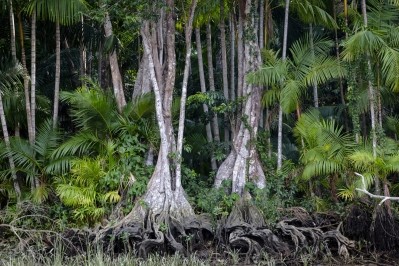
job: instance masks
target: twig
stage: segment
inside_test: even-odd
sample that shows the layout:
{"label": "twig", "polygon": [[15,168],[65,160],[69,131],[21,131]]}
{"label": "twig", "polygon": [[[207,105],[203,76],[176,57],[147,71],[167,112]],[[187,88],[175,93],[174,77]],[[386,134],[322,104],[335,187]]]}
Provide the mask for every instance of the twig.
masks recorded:
{"label": "twig", "polygon": [[356,190],[364,193],[370,197],[373,198],[381,199],[381,203],[380,201],[379,205],[382,205],[385,201],[390,200],[395,201],[399,201],[399,197],[384,196],[380,195],[376,195],[369,192],[366,188],[365,180],[364,176],[360,174],[355,172],[356,175],[362,178],[362,180],[363,188],[356,188]]}

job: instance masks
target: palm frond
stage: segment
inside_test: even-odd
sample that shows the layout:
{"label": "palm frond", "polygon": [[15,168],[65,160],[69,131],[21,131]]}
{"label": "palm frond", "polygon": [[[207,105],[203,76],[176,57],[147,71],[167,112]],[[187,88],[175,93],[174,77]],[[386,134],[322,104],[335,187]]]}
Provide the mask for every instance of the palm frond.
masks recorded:
{"label": "palm frond", "polygon": [[96,135],[90,132],[79,132],[78,134],[73,136],[65,142],[52,152],[51,158],[53,159],[73,155],[84,155],[82,154],[88,155],[93,152],[93,148],[98,145],[103,141],[96,136]]}

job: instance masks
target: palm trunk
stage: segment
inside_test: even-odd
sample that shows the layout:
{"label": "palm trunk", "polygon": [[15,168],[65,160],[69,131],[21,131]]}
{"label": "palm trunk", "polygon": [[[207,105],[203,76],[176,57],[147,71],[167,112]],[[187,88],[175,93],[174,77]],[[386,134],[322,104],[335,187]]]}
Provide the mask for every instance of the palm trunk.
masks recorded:
{"label": "palm trunk", "polygon": [[36,10],[32,13],[31,24],[31,105],[30,109],[31,111],[31,118],[32,134],[31,145],[33,145],[35,141],[36,129],[36,115],[35,117],[36,109]]}
{"label": "palm trunk", "polygon": [[[235,101],[236,100],[235,81],[235,51],[236,47],[235,42],[235,23],[234,16],[232,13],[229,18],[230,38],[230,97],[231,101]],[[231,124],[231,130],[232,134],[231,139],[235,139],[235,119],[232,119]]]}
{"label": "palm trunk", "polygon": [[[241,16],[239,16],[237,26],[237,97],[238,99],[242,97],[243,95],[243,83],[244,79],[243,66],[244,55],[243,44],[243,20]],[[233,130],[235,131],[233,135],[236,136],[238,132],[239,128],[239,124],[238,118],[242,116],[239,109],[239,107],[236,115],[237,119],[235,127]]]}
{"label": "palm trunk", "polygon": [[[309,25],[309,31],[310,43],[311,55],[313,58],[313,60],[315,56],[314,47],[313,30],[313,26],[311,22]],[[314,106],[315,108],[319,108],[318,88],[317,83],[316,82],[312,85],[313,89],[313,94]],[[299,120],[299,117],[298,118]]]}
{"label": "palm trunk", "polygon": [[[368,92],[370,108],[371,128],[373,156],[375,159],[377,156],[377,141],[376,128],[375,105],[375,94],[373,86],[372,81],[369,77],[368,79]],[[366,6],[366,1],[362,0],[361,4],[364,25],[366,28],[368,24]],[[367,59],[368,77],[372,74],[372,69],[370,56],[367,52]],[[375,178],[375,186],[376,194],[380,194],[380,183],[379,178],[377,175]]]}
{"label": "palm trunk", "polygon": [[85,83],[85,79],[87,71],[87,53],[86,48],[84,42],[84,18],[82,14],[81,16],[81,27],[80,54],[80,77],[82,81],[82,87]]}
{"label": "palm trunk", "polygon": [[185,28],[185,38],[186,46],[185,65],[182,86],[182,93],[180,103],[180,110],[178,131],[177,144],[177,149],[176,154],[177,152],[176,169],[176,190],[180,190],[181,186],[181,165],[182,161],[183,141],[184,130],[185,116],[186,105],[187,95],[187,86],[190,67],[191,61],[191,48],[192,50],[191,39],[193,26],[194,12],[197,4],[197,0],[193,0],[190,9],[190,16]]}
{"label": "palm trunk", "polygon": [[58,121],[59,102],[60,86],[60,66],[61,62],[60,55],[61,51],[60,50],[60,41],[61,43],[60,36],[60,25],[58,20],[56,23],[56,55],[55,74],[55,78],[54,99],[53,120],[53,128],[56,128]]}
{"label": "palm trunk", "polygon": [[[113,50],[109,55],[109,64],[110,62],[112,80],[114,95],[117,103],[118,111],[121,112],[123,108],[126,104],[122,82],[122,78],[119,67],[118,62],[116,51],[117,50]],[[110,18],[108,13],[106,13],[105,18],[104,26],[105,36],[108,37],[112,36],[113,34],[112,26]]]}
{"label": "palm trunk", "polygon": [[[209,22],[207,25],[207,49],[208,67],[208,71],[210,90],[211,92],[215,92],[214,74],[213,69],[213,64],[212,47],[211,30],[211,26]],[[215,113],[212,121],[212,125],[214,137],[215,142],[220,142],[218,118],[217,114]]]}
{"label": "palm trunk", "polygon": [[13,63],[16,63],[17,61],[16,48],[16,29],[15,24],[14,13],[13,9],[12,0],[10,0],[9,14],[10,16],[10,24],[11,42],[11,52]]}
{"label": "palm trunk", "polygon": [[[36,10],[32,13],[31,36],[31,109],[31,116],[32,134],[32,138],[30,144],[33,146],[35,142],[36,136]],[[32,181],[32,188],[33,190],[39,188],[40,184],[39,178],[35,176]]]}
{"label": "palm trunk", "polygon": [[[227,103],[229,100],[229,94],[228,73],[227,58],[226,37],[225,29],[224,8],[224,0],[220,0],[220,21],[219,25],[220,35],[221,46],[222,62],[222,69],[223,87],[223,91],[224,97]],[[230,140],[230,134],[228,124],[228,118],[227,114],[224,114],[224,141],[227,142]]]}
{"label": "palm trunk", "polygon": [[[338,31],[336,27],[334,30],[335,43],[335,47],[336,55],[338,62],[340,62],[340,54],[339,47],[340,45],[338,35]],[[341,104],[344,106],[346,106],[344,89],[343,78],[339,76],[340,97],[341,99]],[[347,109],[346,107],[343,115],[344,117],[344,123],[346,131],[349,131],[348,119],[347,114]],[[333,12],[334,16],[334,20],[337,21],[337,18],[336,3],[334,0]]]}
{"label": "palm trunk", "polygon": [[[278,122],[278,137],[277,158],[277,171],[281,170],[282,164],[282,131],[283,117],[283,113],[281,104],[279,105]],[[283,41],[282,60],[285,61],[286,59],[287,45],[288,29],[288,25],[289,7],[290,1],[286,0],[285,5],[284,27]]]}
{"label": "palm trunk", "polygon": [[21,61],[24,73],[23,76],[24,92],[25,100],[26,116],[27,120],[28,134],[29,142],[32,143],[33,141],[32,121],[31,116],[31,103],[30,99],[29,82],[29,74],[27,68],[26,56],[25,52],[24,43],[24,35],[22,23],[21,15],[19,12],[18,17],[19,35],[20,39],[21,55]]}
{"label": "palm trunk", "polygon": [[[2,96],[0,92],[0,115],[2,130],[7,151],[10,152],[11,147],[10,146],[10,141],[6,121],[2,99]],[[13,157],[9,154],[8,153],[8,158],[10,166],[12,180],[13,180],[14,189],[19,203],[21,196],[21,192],[19,184],[17,178],[15,165]]]}
{"label": "palm trunk", "polygon": [[[261,51],[264,47],[264,14],[265,8],[264,0],[260,0],[259,3],[259,47]],[[265,122],[264,115],[264,108],[262,103],[259,123],[260,128],[264,128],[264,120]]]}
{"label": "palm trunk", "polygon": [[[206,93],[205,77],[204,73],[203,58],[201,41],[200,32],[200,28],[195,28],[197,52],[200,83],[201,91],[202,93]],[[206,125],[206,134],[208,143],[213,143],[213,139],[210,122],[209,124],[209,121]],[[212,152],[211,157],[211,167],[213,171],[217,171],[217,163],[214,155]],[[203,103],[203,109],[205,114],[208,114],[209,110],[207,105]]]}

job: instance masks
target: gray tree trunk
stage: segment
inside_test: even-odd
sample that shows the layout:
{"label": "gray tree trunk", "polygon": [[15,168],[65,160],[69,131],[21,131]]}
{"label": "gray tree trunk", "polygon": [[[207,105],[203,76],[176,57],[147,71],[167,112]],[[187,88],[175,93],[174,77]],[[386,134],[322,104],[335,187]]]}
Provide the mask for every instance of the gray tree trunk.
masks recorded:
{"label": "gray tree trunk", "polygon": [[[217,173],[214,186],[219,187],[224,179],[232,179],[232,192],[237,193],[241,195],[245,187],[246,179],[252,181],[260,188],[265,187],[265,176],[259,160],[256,148],[253,142],[257,135],[259,122],[259,115],[261,102],[262,88],[248,83],[243,79],[243,96],[247,97],[242,107],[242,113],[246,121],[240,121],[238,133],[233,141],[233,145],[232,150],[220,167]],[[245,9],[240,11],[240,17],[243,23],[243,29],[248,36],[255,36],[255,38],[247,38],[243,40],[243,75],[247,74],[258,69],[261,64],[260,50],[256,32],[258,28],[256,24],[255,14],[257,9],[257,1],[246,0]]]}
{"label": "gray tree trunk", "polygon": [[[36,10],[33,11],[31,21],[32,19],[31,30],[31,109],[31,118],[32,134],[32,138],[29,143],[33,146],[36,140]],[[39,178],[37,176],[33,177],[33,178],[31,186],[32,186],[32,190],[38,189],[40,186],[40,182]]]}
{"label": "gray tree trunk", "polygon": [[[1,92],[0,94],[0,115],[2,130],[4,139],[6,146],[6,148],[9,152],[11,148],[10,147],[10,141],[4,111]],[[19,203],[21,196],[21,192],[16,173],[14,160],[12,156],[9,154],[8,158],[10,166],[12,180],[13,180],[14,189]]]}
{"label": "gray tree trunk", "polygon": [[[212,41],[211,32],[211,26],[209,22],[207,25],[207,49],[208,67],[209,87],[211,92],[215,92],[214,74],[213,69]],[[218,116],[215,112],[212,122],[212,124],[214,139],[216,142],[220,142],[219,126],[218,121]]]}
{"label": "gray tree trunk", "polygon": [[[228,75],[227,54],[226,42],[225,23],[224,4],[224,0],[220,0],[220,20],[219,24],[220,36],[221,49],[222,57],[222,71],[223,87],[223,91],[224,97],[226,101],[229,101],[229,92]],[[230,140],[230,135],[228,123],[228,118],[227,114],[224,114],[224,141],[227,141],[226,142]]]}
{"label": "gray tree trunk", "polygon": [[[201,91],[202,93],[206,93],[205,77],[204,73],[203,58],[201,40],[200,34],[200,30],[201,29],[197,28],[195,29],[196,39],[197,55],[198,59],[198,63],[200,82]],[[208,122],[205,127],[206,127],[206,135],[208,143],[213,143],[213,139],[211,127],[210,123]],[[217,171],[217,163],[214,155],[212,152],[211,157],[211,167],[213,171]],[[208,114],[209,110],[207,104],[203,103],[203,109],[205,114]]]}
{"label": "gray tree trunk", "polygon": [[30,99],[29,80],[29,74],[27,68],[26,56],[25,52],[24,43],[24,35],[21,15],[19,12],[18,17],[19,35],[20,39],[21,55],[21,61],[24,73],[23,76],[24,93],[25,99],[26,116],[27,120],[28,134],[29,142],[32,143],[33,141],[32,121],[31,116],[31,103]]}
{"label": "gray tree trunk", "polygon": [[[282,137],[283,113],[281,105],[279,105],[278,118],[278,137],[277,158],[277,171],[281,170],[282,164]],[[288,27],[289,8],[290,0],[286,0],[285,5],[284,27],[283,42],[282,60],[286,60],[287,47]]]}
{"label": "gray tree trunk", "polygon": [[[313,26],[311,22],[309,25],[309,33],[310,41],[311,55],[314,59],[315,56],[314,47],[313,30]],[[313,96],[314,106],[315,108],[319,108],[318,88],[317,83],[316,82],[312,85],[313,89]],[[298,118],[299,120],[299,117]]]}
{"label": "gray tree trunk", "polygon": [[59,103],[60,85],[60,66],[61,62],[60,57],[61,52],[60,47],[61,40],[60,39],[60,25],[58,20],[56,23],[56,55],[55,74],[55,78],[54,99],[53,120],[53,125],[54,129],[57,126],[58,120]]}
{"label": "gray tree trunk", "polygon": [[138,72],[133,91],[132,97],[133,99],[141,95],[151,92],[152,88],[151,81],[149,75],[148,57],[144,54],[140,63]]}
{"label": "gray tree trunk", "polygon": [[[375,105],[375,94],[373,86],[372,81],[369,77],[368,79],[368,92],[370,108],[371,128],[372,147],[373,153],[373,157],[376,158],[377,156],[377,139],[376,128]],[[368,25],[367,13],[366,6],[366,1],[362,0],[361,4],[364,26],[367,27]],[[375,186],[376,194],[380,194],[380,181],[378,176],[376,176],[374,182],[375,180]],[[367,54],[367,58],[368,76],[370,76],[372,72],[371,60],[369,54]]]}
{"label": "gray tree trunk", "polygon": [[[119,68],[118,61],[117,57],[116,50],[113,50],[109,55],[109,64],[110,62],[112,80],[114,95],[117,103],[118,111],[121,112],[121,111],[126,104],[123,87],[122,81],[122,77]],[[105,37],[109,37],[113,34],[112,25],[108,12],[107,14],[106,12],[104,25]]]}
{"label": "gray tree trunk", "polygon": [[31,24],[31,108],[30,106],[31,114],[31,118],[32,134],[31,145],[33,145],[35,141],[36,131],[36,115],[35,117],[36,109],[36,10],[32,13]]}
{"label": "gray tree trunk", "polygon": [[[185,197],[183,189],[176,178],[175,173],[172,166],[175,166],[174,156],[170,156],[176,153],[176,145],[173,130],[171,116],[171,110],[176,67],[175,42],[175,25],[174,0],[166,0],[165,16],[160,16],[157,24],[144,21],[141,32],[145,54],[148,58],[149,72],[155,96],[156,114],[161,140],[161,146],[159,150],[158,158],[154,172],[149,182],[147,191],[143,198],[146,203],[145,209],[141,204],[137,204],[133,210],[128,216],[143,222],[146,214],[150,215],[154,223],[154,231],[160,235],[164,235],[159,229],[160,223],[168,223],[167,217],[171,216],[180,222],[186,217],[195,215],[192,208]],[[157,77],[155,61],[161,62],[164,61],[163,67],[164,71]],[[163,57],[161,61],[158,52],[160,44],[165,46]],[[161,28],[163,34],[160,34],[158,25],[167,25]],[[162,41],[157,39],[162,37]],[[157,46],[153,46],[154,42]]]}
{"label": "gray tree trunk", "polygon": [[[235,22],[234,15],[230,14],[229,18],[230,40],[230,97],[231,101],[235,101],[236,99],[235,72],[235,57],[236,45],[235,36],[236,32],[235,27]],[[232,133],[231,139],[233,140],[235,137],[236,130],[235,119],[232,119],[232,121],[230,121],[231,125],[231,135]]]}
{"label": "gray tree trunk", "polygon": [[191,41],[193,26],[194,12],[197,4],[197,0],[193,0],[190,9],[190,14],[189,19],[186,23],[185,30],[185,42],[186,46],[185,65],[183,77],[182,89],[182,93],[180,103],[180,108],[179,121],[177,143],[177,149],[176,154],[177,158],[176,163],[176,190],[181,189],[181,166],[182,162],[183,142],[184,131],[185,115],[187,95],[187,86],[190,67],[191,61],[191,50],[192,48]]}
{"label": "gray tree trunk", "polygon": [[16,63],[17,59],[16,50],[16,31],[14,15],[12,0],[10,0],[9,3],[10,4],[9,11],[10,26],[11,42],[11,53],[13,62]]}

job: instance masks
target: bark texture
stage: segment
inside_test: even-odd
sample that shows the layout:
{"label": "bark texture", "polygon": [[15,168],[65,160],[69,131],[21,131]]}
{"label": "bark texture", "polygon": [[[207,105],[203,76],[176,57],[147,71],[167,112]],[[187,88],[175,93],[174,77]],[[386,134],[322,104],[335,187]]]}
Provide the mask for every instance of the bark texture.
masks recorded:
{"label": "bark texture", "polygon": [[[112,81],[114,94],[119,112],[121,112],[122,108],[126,105],[126,102],[123,89],[122,78],[119,67],[118,62],[116,50],[112,50],[109,55],[109,59],[111,70]],[[104,26],[105,36],[108,37],[112,36],[113,34],[112,26],[110,18],[108,13],[106,13],[105,18]]]}
{"label": "bark texture", "polygon": [[[257,136],[261,103],[262,88],[248,83],[243,77],[243,87],[242,94],[246,99],[243,104],[241,112],[241,121],[237,122],[238,127],[238,131],[233,141],[232,150],[226,159],[219,168],[215,181],[215,186],[219,187],[224,179],[232,179],[232,191],[241,195],[243,191],[247,178],[255,183],[260,188],[265,187],[265,176],[259,160],[256,148],[253,144],[253,141]],[[244,9],[240,11],[239,17],[243,23],[243,32],[247,38],[243,38],[243,67],[242,71],[244,75],[256,70],[260,67],[261,63],[260,52],[257,35],[257,28],[255,16],[257,4],[256,1],[246,1]]]}
{"label": "bark texture", "polygon": [[60,85],[60,67],[61,63],[60,56],[61,52],[60,48],[61,44],[60,29],[60,25],[58,20],[56,23],[56,58],[55,73],[55,77],[54,98],[53,119],[53,125],[54,129],[57,126],[58,120],[59,103]]}
{"label": "bark texture", "polygon": [[[206,93],[206,89],[205,78],[203,60],[202,48],[201,41],[200,30],[201,29],[197,28],[195,29],[196,41],[197,55],[198,61],[198,63],[200,82],[201,93]],[[206,135],[208,143],[213,143],[213,137],[210,122],[206,123]],[[214,155],[212,153],[211,158],[211,166],[213,171],[217,171],[217,163]],[[204,114],[208,114],[209,110],[208,106],[204,102],[203,106]]]}

